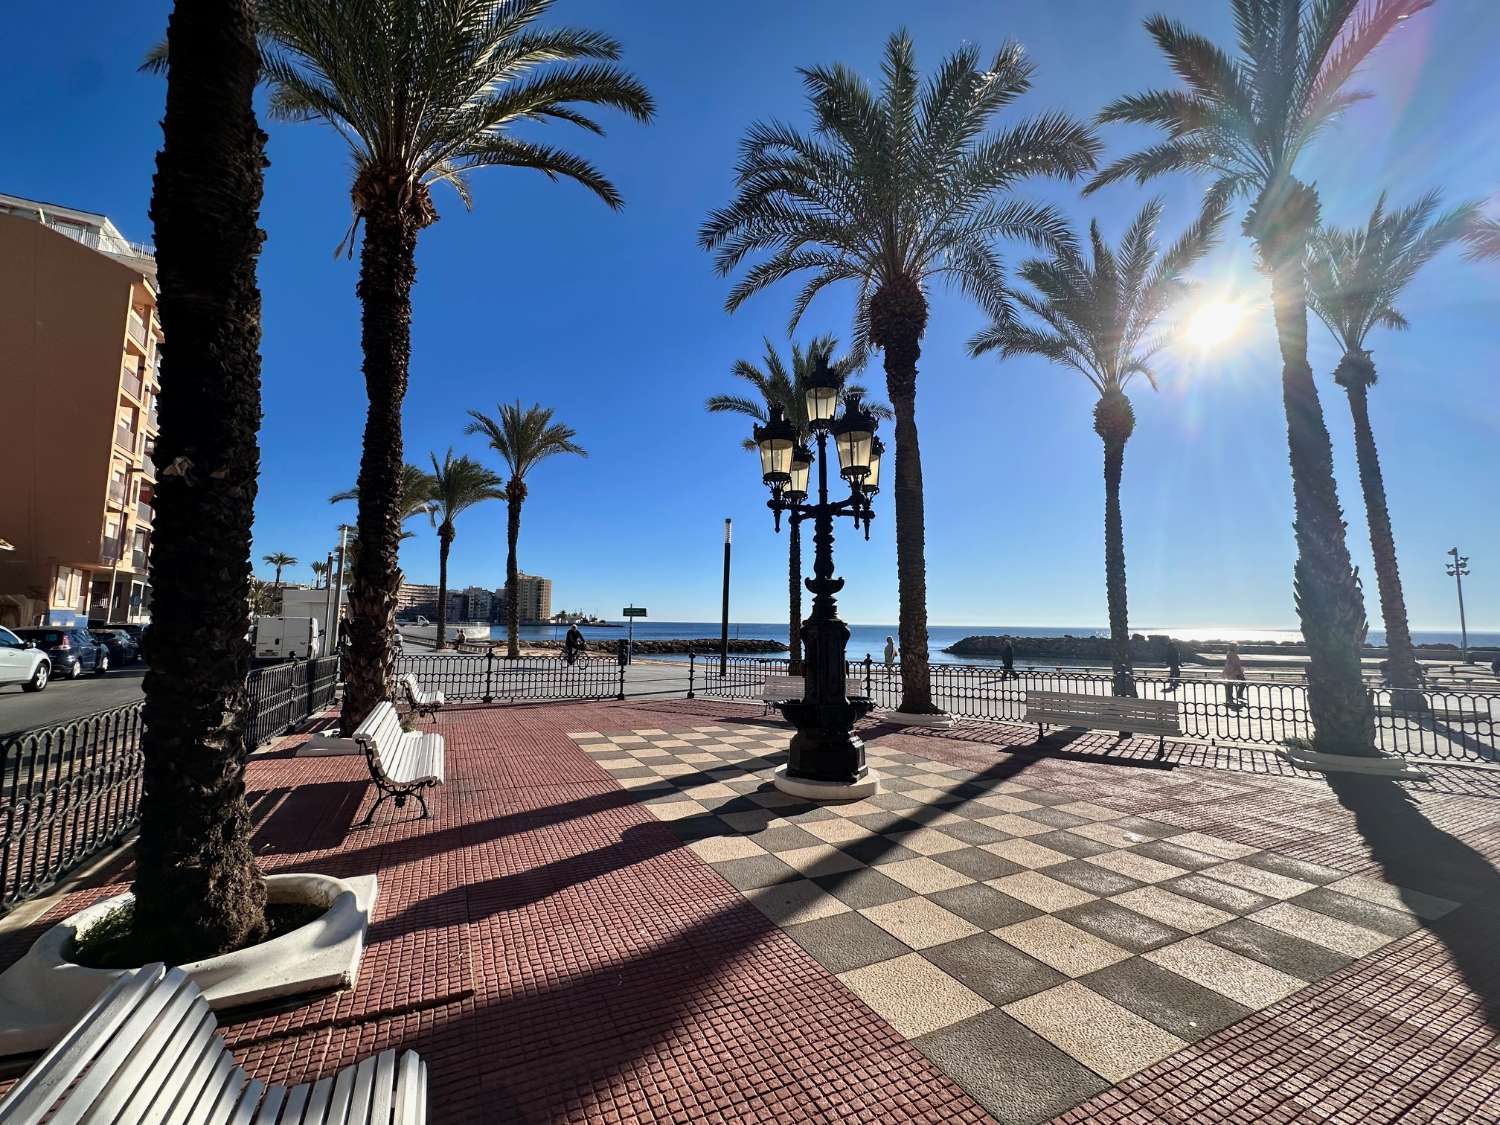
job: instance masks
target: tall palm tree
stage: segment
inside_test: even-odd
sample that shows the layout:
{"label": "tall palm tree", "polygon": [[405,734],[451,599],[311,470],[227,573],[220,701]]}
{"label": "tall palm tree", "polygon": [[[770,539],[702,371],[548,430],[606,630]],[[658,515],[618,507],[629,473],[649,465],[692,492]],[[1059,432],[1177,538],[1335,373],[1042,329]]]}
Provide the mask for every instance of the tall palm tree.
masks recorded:
{"label": "tall palm tree", "polygon": [[1466,245],[1465,258],[1472,261],[1493,260],[1500,259],[1500,218],[1485,217],[1476,220],[1465,235],[1464,240]]}
{"label": "tall palm tree", "polygon": [[[797,429],[798,441],[805,444],[811,439],[806,410],[806,386],[820,356],[840,380],[840,394],[869,395],[866,387],[846,382],[853,367],[847,358],[835,361],[832,357],[838,341],[830,334],[813,339],[805,351],[793,341],[789,366],[768,337],[764,342],[763,368],[746,359],[736,360],[730,372],[749,383],[757,395],[716,394],[706,399],[705,408],[712,413],[734,413],[765,423],[773,406],[779,406],[787,420]],[[789,673],[802,675],[802,579],[800,522],[789,520]],[[877,418],[892,418],[890,408],[880,404],[866,404],[866,409]],[[748,451],[756,448],[753,438],[746,437],[742,444]]]}
{"label": "tall palm tree", "polygon": [[1035,292],[1016,292],[1012,298],[1035,318],[1035,324],[1010,319],[989,326],[969,342],[972,355],[998,350],[1003,359],[1031,353],[1080,372],[1099,394],[1094,410],[1094,427],[1104,446],[1106,587],[1111,636],[1114,694],[1136,696],[1128,623],[1125,557],[1120,492],[1125,447],[1134,430],[1134,411],[1125,391],[1135,376],[1142,376],[1156,389],[1155,359],[1167,341],[1157,332],[1160,319],[1189,287],[1184,275],[1211,247],[1223,218],[1222,204],[1209,209],[1163,254],[1156,235],[1164,203],[1158,198],[1148,203],[1129,226],[1117,250],[1111,250],[1103,240],[1096,220],[1090,226],[1091,261],[1072,243],[1049,258],[1028,260],[1019,271]]}
{"label": "tall palm tree", "polygon": [[266,71],[272,116],[295,121],[320,120],[332,126],[352,149],[354,223],[345,239],[351,251],[358,224],[364,224],[357,292],[362,305],[363,367],[369,404],[358,483],[360,548],[351,570],[348,674],[341,723],[347,734],[390,689],[394,663],[391,641],[397,588],[403,454],[400,410],[408,382],[412,286],[418,233],[439,218],[429,189],[446,181],[469,204],[468,173],[495,166],[524,167],[578,182],[614,209],[623,205],[617,189],[588,161],[573,153],[514,135],[517,123],[565,122],[599,134],[603,129],[579,106],[609,106],[645,122],[655,109],[643,85],[614,64],[621,49],[612,37],[590,30],[534,26],[554,0],[385,0],[377,4],[341,0],[259,0]]}
{"label": "tall palm tree", "polygon": [[714,211],[700,229],[700,244],[715,253],[719,274],[729,275],[751,255],[768,252],[735,283],[725,304],[730,311],[778,280],[812,271],[792,306],[792,329],[816,295],[835,281],[858,282],[854,319],[854,360],[861,365],[869,345],[882,349],[888,394],[895,413],[895,506],[902,668],[901,713],[933,714],[927,652],[924,504],[915,407],[917,364],[928,315],[927,286],[941,277],[999,320],[1007,314],[1002,269],[992,243],[1003,236],[1050,246],[1066,235],[1066,224],[1054,209],[1009,198],[1010,189],[1031,175],[1070,178],[1093,167],[1098,146],[1089,126],[1056,113],[1025,120],[1000,132],[985,132],[995,115],[1029,88],[1032,68],[1018,45],[1008,44],[985,67],[976,48],[966,45],[951,55],[923,86],[918,76],[911,39],[900,31],[886,45],[879,94],[843,64],[801,70],[815,123],[811,134],[777,121],[755,124],[747,131],[735,171],[739,194],[727,207]]}
{"label": "tall palm tree", "polygon": [[1319,752],[1376,757],[1371,711],[1361,674],[1361,645],[1366,625],[1360,581],[1352,565],[1334,479],[1331,444],[1307,355],[1306,249],[1319,221],[1317,190],[1294,176],[1297,158],[1346,108],[1369,94],[1346,89],[1351,77],[1399,22],[1429,6],[1434,0],[1230,0],[1237,34],[1237,58],[1165,16],[1152,16],[1145,25],[1186,88],[1153,91],[1121,98],[1101,111],[1100,121],[1154,125],[1167,133],[1164,141],[1110,163],[1085,190],[1131,177],[1141,183],[1168,172],[1190,170],[1212,176],[1209,201],[1253,200],[1243,225],[1270,280],[1276,329],[1283,361],[1282,384],[1292,474],[1298,554],[1293,591],[1309,656],[1307,699]]}
{"label": "tall palm tree", "polygon": [[261,305],[256,275],[265,142],[252,103],[259,68],[253,0],[196,0],[174,5],[166,35],[172,54],[152,202],[168,390],[162,397],[160,433],[152,456],[158,471],[151,566],[154,595],[141,741],[144,763],[140,831],[136,847],[133,934],[144,959],[179,964],[235,949],[258,939],[265,930],[265,888],[250,845],[250,817],[244,796],[246,676],[249,668],[248,609],[252,586],[251,535],[259,462]]}
{"label": "tall palm tree", "polygon": [[1333,375],[1346,392],[1353,418],[1356,452],[1385,630],[1389,674],[1398,707],[1424,708],[1420,675],[1410,633],[1380,464],[1369,416],[1368,389],[1376,384],[1376,368],[1365,345],[1369,332],[1378,325],[1404,330],[1409,324],[1395,306],[1402,292],[1422,267],[1442,249],[1467,235],[1478,212],[1478,203],[1465,203],[1439,215],[1440,192],[1430,191],[1409,207],[1387,212],[1383,193],[1362,229],[1322,228],[1312,239],[1307,267],[1309,306],[1328,328],[1344,353]]}
{"label": "tall palm tree", "polygon": [[512,404],[499,404],[494,417],[475,410],[469,410],[471,420],[464,433],[484,436],[491,449],[498,453],[510,472],[504,490],[507,503],[507,556],[506,579],[507,654],[510,659],[519,657],[519,619],[517,550],[522,506],[528,494],[526,479],[529,472],[543,460],[561,453],[587,457],[586,451],[573,440],[577,434],[571,427],[552,421],[553,411],[538,404],[523,409],[519,401]]}
{"label": "tall palm tree", "polygon": [[431,517],[437,528],[440,555],[439,584],[436,612],[437,636],[435,648],[439,650],[446,648],[447,580],[449,555],[456,533],[455,518],[469,508],[483,501],[503,498],[502,478],[467,456],[454,458],[451,447],[440,464],[434,453],[430,455],[433,467],[431,496],[432,500]]}
{"label": "tall palm tree", "polygon": [[284,552],[274,552],[263,556],[261,561],[275,568],[274,586],[279,591],[282,585],[282,573],[284,568],[297,565],[300,560]]}
{"label": "tall palm tree", "polygon": [[315,588],[322,588],[326,586],[328,576],[329,566],[326,561],[315,561],[309,564],[315,580]]}
{"label": "tall palm tree", "polygon": [[[433,478],[416,465],[406,463],[402,466],[397,496],[396,510],[399,524],[403,526],[413,518],[431,515],[433,502]],[[330,503],[360,500],[360,489],[356,486],[330,496]],[[410,538],[413,533],[402,530],[399,539]],[[358,527],[351,530],[351,538],[358,538]]]}

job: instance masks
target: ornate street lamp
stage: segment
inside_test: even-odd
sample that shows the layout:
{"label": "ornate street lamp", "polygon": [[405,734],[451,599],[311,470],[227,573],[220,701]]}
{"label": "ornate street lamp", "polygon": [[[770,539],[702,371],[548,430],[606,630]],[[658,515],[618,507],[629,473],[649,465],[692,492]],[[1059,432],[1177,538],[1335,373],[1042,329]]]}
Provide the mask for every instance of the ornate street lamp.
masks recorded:
{"label": "ornate street lamp", "polygon": [[[854,723],[873,708],[870,699],[847,696],[846,648],[850,630],[838,617],[835,597],[844,580],[834,577],[832,553],[834,516],[847,516],[868,530],[873,514],[871,502],[879,475],[875,418],[850,396],[838,412],[838,380],[820,355],[806,384],[806,411],[817,448],[815,453],[795,440],[795,430],[775,407],[767,423],[754,429],[754,440],[761,454],[763,482],[771,489],[770,507],[778,530],[783,511],[794,521],[814,521],[814,575],[804,583],[815,598],[801,631],[805,652],[804,699],[779,704],[784,716],[798,729],[790,744],[788,764],[777,770],[773,784],[786,793],[813,799],[852,799],[876,792],[879,778],[867,768],[863,741],[853,732]],[[828,496],[829,438],[834,439],[839,473],[850,485],[850,496],[832,503]],[[817,464],[817,501],[808,503],[808,478],[812,465]]]}

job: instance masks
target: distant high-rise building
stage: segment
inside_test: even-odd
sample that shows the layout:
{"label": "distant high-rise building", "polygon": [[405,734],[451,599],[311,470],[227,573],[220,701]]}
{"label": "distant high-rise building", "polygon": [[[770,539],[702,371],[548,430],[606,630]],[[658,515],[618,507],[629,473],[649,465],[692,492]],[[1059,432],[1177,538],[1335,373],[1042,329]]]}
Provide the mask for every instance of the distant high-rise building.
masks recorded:
{"label": "distant high-rise building", "polygon": [[492,621],[494,608],[494,596],[492,592],[481,587],[471,586],[463,591],[464,604],[463,617],[464,621],[488,623]]}
{"label": "distant high-rise building", "polygon": [[[546,623],[551,616],[552,592],[552,581],[548,578],[521,573],[517,576],[519,616],[521,623]],[[507,620],[505,587],[500,587],[494,593],[494,622],[503,623]]]}
{"label": "distant high-rise building", "polygon": [[437,585],[406,583],[402,583],[398,589],[396,597],[396,612],[398,616],[411,617],[419,615],[431,617],[436,615],[438,589]]}

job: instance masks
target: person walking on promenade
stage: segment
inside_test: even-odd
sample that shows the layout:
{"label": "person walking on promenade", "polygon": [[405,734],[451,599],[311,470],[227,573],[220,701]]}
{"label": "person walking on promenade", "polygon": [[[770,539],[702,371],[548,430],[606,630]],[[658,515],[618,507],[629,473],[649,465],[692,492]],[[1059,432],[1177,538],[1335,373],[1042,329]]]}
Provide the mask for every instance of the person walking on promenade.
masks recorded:
{"label": "person walking on promenade", "polygon": [[1002,655],[1003,670],[1002,679],[1018,679],[1014,668],[1015,652],[1011,637],[1005,637],[1001,655]]}
{"label": "person walking on promenade", "polygon": [[888,635],[885,642],[884,651],[884,663],[887,676],[893,675],[897,656],[897,649],[892,636]]}
{"label": "person walking on promenade", "polygon": [[564,657],[568,666],[574,664],[579,654],[586,649],[586,642],[576,622],[571,624],[565,636],[563,648]]}
{"label": "person walking on promenade", "polygon": [[1238,709],[1244,707],[1247,689],[1244,682],[1245,674],[1239,653],[1237,644],[1230,643],[1226,652],[1224,666],[1221,674],[1225,683],[1226,703],[1230,708]]}
{"label": "person walking on promenade", "polygon": [[1169,683],[1164,690],[1169,693],[1175,692],[1181,683],[1181,657],[1180,650],[1175,640],[1169,640],[1166,653],[1166,660],[1169,678]]}

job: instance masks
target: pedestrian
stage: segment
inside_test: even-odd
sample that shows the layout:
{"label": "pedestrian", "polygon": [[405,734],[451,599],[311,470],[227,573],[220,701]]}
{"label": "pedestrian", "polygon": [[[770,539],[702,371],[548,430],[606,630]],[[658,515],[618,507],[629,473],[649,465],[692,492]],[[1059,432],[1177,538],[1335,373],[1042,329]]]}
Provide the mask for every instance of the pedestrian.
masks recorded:
{"label": "pedestrian", "polygon": [[575,621],[570,626],[565,636],[563,650],[565,659],[568,665],[574,664],[579,654],[586,649],[586,642]]}
{"label": "pedestrian", "polygon": [[464,629],[460,628],[457,634],[456,647],[462,650],[462,646],[466,643],[466,633]]}
{"label": "pedestrian", "polygon": [[1245,675],[1237,644],[1231,643],[1226,651],[1224,667],[1221,674],[1225,683],[1226,705],[1237,710],[1245,705],[1246,692]]}
{"label": "pedestrian", "polygon": [[888,676],[893,673],[897,657],[897,647],[892,637],[888,635],[885,640],[884,653],[884,664]]}
{"label": "pedestrian", "polygon": [[1176,691],[1181,682],[1181,655],[1180,650],[1175,640],[1169,640],[1166,653],[1166,659],[1169,678],[1169,684],[1164,690],[1169,693]]}
{"label": "pedestrian", "polygon": [[1002,649],[1002,656],[1003,670],[1002,679],[1018,679],[1014,667],[1015,653],[1014,646],[1010,637],[1006,635]]}

